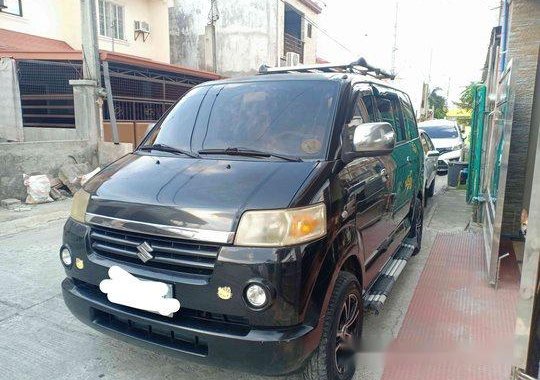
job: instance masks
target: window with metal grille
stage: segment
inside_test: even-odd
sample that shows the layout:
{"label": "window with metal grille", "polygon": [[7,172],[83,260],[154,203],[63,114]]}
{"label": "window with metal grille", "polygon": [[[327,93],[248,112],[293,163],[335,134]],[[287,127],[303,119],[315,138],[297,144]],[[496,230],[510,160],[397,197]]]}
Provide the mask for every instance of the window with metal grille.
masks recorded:
{"label": "window with metal grille", "polygon": [[109,1],[103,0],[99,0],[98,6],[99,20],[99,35],[122,40],[124,39],[124,7]]}
{"label": "window with metal grille", "polygon": [[0,12],[14,15],[18,16],[22,16],[22,4],[21,0],[0,0]]}
{"label": "window with metal grille", "polygon": [[64,61],[52,61],[22,60],[17,62],[17,66],[23,121],[23,127],[64,128],[75,128],[73,89],[68,80],[82,78],[82,64],[79,60],[74,62]]}

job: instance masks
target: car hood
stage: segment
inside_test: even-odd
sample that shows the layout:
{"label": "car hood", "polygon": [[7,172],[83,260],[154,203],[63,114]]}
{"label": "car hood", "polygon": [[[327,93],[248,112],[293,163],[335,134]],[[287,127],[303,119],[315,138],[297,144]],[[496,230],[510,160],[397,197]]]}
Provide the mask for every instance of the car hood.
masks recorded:
{"label": "car hood", "polygon": [[443,148],[451,148],[457,145],[462,143],[462,140],[459,138],[442,138],[438,139],[433,137],[432,142],[436,149]]}
{"label": "car hood", "polygon": [[318,163],[314,162],[286,162],[257,159],[241,160],[197,159],[178,157],[162,157],[147,155],[129,154],[107,167],[90,180],[84,188],[92,195],[86,212],[122,219],[151,223],[220,231],[234,231],[241,215],[246,209],[271,209],[288,207],[295,194]]}

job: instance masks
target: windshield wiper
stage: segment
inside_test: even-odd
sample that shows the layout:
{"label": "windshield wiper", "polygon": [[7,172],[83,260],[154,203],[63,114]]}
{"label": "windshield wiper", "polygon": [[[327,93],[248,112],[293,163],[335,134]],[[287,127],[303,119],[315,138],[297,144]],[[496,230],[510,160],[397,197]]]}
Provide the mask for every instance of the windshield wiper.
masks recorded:
{"label": "windshield wiper", "polygon": [[275,153],[244,148],[236,147],[230,147],[223,149],[207,149],[199,150],[197,154],[216,154],[233,155],[240,156],[263,157],[274,157],[282,159],[287,161],[300,162],[304,161],[300,157],[296,157]]}
{"label": "windshield wiper", "polygon": [[153,150],[166,152],[176,154],[182,154],[188,156],[192,158],[199,158],[199,155],[193,152],[170,146],[165,144],[158,143],[153,145],[143,146],[138,149],[141,150]]}

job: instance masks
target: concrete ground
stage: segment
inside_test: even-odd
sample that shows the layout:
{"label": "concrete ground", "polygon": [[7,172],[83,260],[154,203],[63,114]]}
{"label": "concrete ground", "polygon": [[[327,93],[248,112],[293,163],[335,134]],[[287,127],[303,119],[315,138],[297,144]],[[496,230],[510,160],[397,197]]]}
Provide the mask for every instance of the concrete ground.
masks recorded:
{"label": "concrete ground", "polygon": [[[3,378],[10,379],[183,379],[266,379],[263,377],[195,364],[188,361],[180,360],[117,341],[94,331],[79,322],[69,313],[62,300],[60,286],[64,273],[58,257],[63,221],[69,207],[69,201],[59,204],[33,206],[31,211],[0,211],[0,319],[0,366]],[[436,196],[428,204],[425,217],[426,221],[422,251],[410,261],[398,281],[381,314],[365,316],[364,335],[367,351],[358,355],[357,379],[380,379],[383,371],[383,353],[387,345],[397,336],[437,232],[465,229],[469,222],[469,214],[462,191],[446,191],[444,185],[447,177],[437,177]],[[17,227],[8,226],[15,222]]]}

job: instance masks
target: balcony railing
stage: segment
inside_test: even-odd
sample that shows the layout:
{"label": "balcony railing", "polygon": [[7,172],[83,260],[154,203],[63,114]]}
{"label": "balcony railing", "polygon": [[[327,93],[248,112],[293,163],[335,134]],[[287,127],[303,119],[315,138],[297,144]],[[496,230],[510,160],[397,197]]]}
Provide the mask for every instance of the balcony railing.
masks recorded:
{"label": "balcony railing", "polygon": [[300,63],[304,63],[304,42],[301,40],[285,32],[284,37],[284,54],[285,56],[287,52],[293,52],[299,54],[300,58]]}

